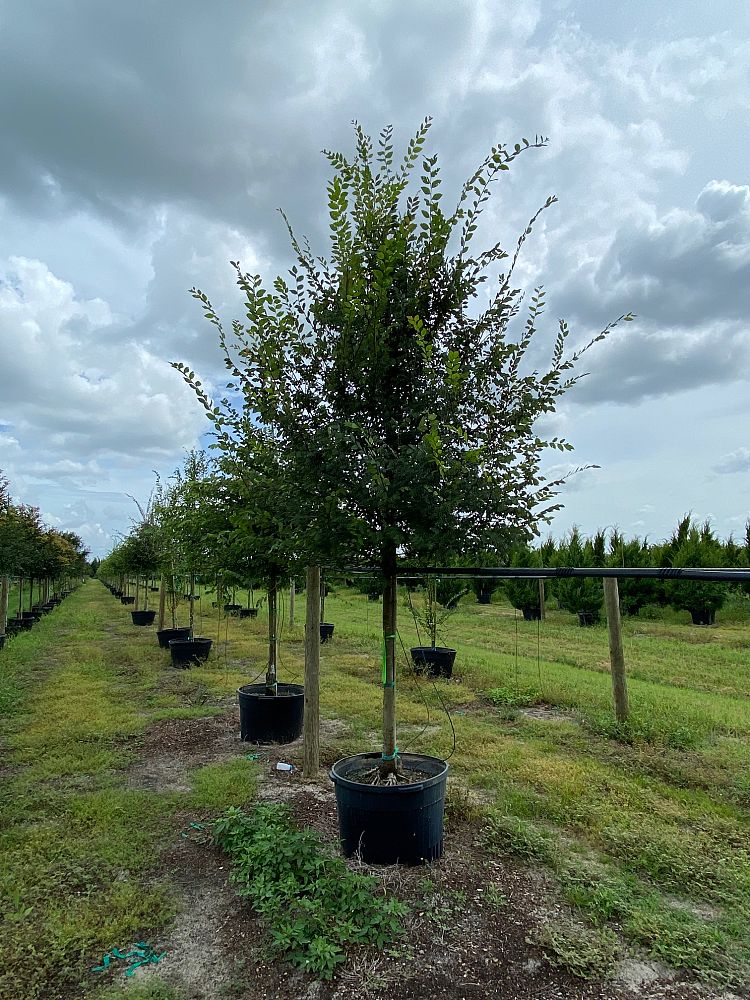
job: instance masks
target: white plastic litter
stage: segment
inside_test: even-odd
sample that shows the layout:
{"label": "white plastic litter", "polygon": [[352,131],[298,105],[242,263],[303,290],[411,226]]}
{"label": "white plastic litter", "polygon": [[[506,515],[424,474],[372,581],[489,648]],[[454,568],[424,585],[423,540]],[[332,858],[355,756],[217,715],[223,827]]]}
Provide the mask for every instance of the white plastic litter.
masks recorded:
{"label": "white plastic litter", "polygon": [[276,770],[281,771],[291,771],[295,770],[294,765],[287,763],[279,761],[276,765]]}

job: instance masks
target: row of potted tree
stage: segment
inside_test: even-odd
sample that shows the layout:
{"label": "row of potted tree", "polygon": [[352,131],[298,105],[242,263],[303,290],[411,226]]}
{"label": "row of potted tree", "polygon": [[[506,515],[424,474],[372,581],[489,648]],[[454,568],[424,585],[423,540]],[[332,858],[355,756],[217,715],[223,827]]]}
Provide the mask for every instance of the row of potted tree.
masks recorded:
{"label": "row of potted tree", "polygon": [[[63,532],[44,526],[38,508],[15,502],[11,495],[8,479],[0,472],[0,650],[4,647],[6,638],[30,628],[45,614],[53,610],[81,579],[87,568],[86,560],[87,552],[80,538],[74,532]],[[14,596],[15,614],[9,614],[12,596]]]}
{"label": "row of potted tree", "polygon": [[[546,566],[661,568],[674,567],[725,568],[750,566],[750,522],[746,525],[744,539],[739,544],[730,536],[725,542],[718,538],[708,522],[697,524],[690,515],[684,515],[668,540],[651,544],[645,539],[634,537],[629,539],[616,529],[607,536],[602,530],[585,539],[575,527],[559,544],[550,538],[537,548],[519,547],[512,553],[511,565],[527,567]],[[733,585],[748,593],[747,585],[673,579],[623,578],[619,580],[619,595],[622,614],[636,615],[646,606],[652,605],[689,611],[693,624],[709,625],[714,623],[716,613],[724,604]],[[559,607],[579,616],[580,625],[592,625],[599,621],[603,603],[602,585],[598,579],[577,577],[548,581],[545,595],[555,598]],[[541,595],[538,581],[515,579],[505,581],[502,588],[512,605],[522,611],[526,619],[538,618],[541,613]]]}

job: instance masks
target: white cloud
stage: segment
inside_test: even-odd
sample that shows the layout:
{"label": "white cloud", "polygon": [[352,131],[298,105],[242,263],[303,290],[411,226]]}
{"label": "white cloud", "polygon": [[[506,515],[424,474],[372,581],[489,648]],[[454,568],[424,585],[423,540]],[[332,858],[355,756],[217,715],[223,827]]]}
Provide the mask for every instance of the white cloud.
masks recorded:
{"label": "white cloud", "polygon": [[741,447],[734,451],[721,457],[719,461],[712,467],[714,471],[721,474],[743,472],[750,472],[750,450],[746,447]]}
{"label": "white cloud", "polygon": [[[243,2],[231,0],[217,8],[167,0],[154,9],[138,4],[115,7],[82,0],[73,9],[52,5],[43,17],[19,5],[0,35],[0,417],[0,462],[27,498],[40,500],[57,490],[53,514],[109,536],[128,522],[123,492],[147,493],[151,468],[172,469],[208,424],[168,360],[185,360],[211,385],[224,378],[214,335],[187,289],[197,283],[227,320],[243,316],[229,259],[271,278],[290,262],[286,233],[275,209],[283,205],[298,232],[309,234],[317,252],[327,252],[322,147],[351,149],[350,120],[358,117],[372,131],[391,121],[402,144],[426,113],[436,116],[430,148],[441,154],[447,202],[493,142],[548,133],[552,144],[515,164],[483,217],[481,239],[504,239],[509,246],[549,192],[561,196],[530,239],[517,273],[523,284],[546,283],[550,316],[568,315],[579,338],[628,309],[640,316],[586,358],[592,374],[574,393],[575,405],[545,423],[575,440],[585,419],[605,427],[611,416],[602,406],[723,387],[718,406],[749,369],[750,205],[742,124],[750,106],[750,46],[745,15],[678,16],[644,3],[613,9],[583,3],[522,0],[506,6],[485,0],[343,3]],[[604,465],[614,444],[584,433],[585,453]],[[663,510],[666,502],[641,485],[636,507]],[[595,481],[580,475],[567,491],[582,503]],[[748,411],[734,394],[734,423]],[[64,492],[76,508],[63,512]]]}

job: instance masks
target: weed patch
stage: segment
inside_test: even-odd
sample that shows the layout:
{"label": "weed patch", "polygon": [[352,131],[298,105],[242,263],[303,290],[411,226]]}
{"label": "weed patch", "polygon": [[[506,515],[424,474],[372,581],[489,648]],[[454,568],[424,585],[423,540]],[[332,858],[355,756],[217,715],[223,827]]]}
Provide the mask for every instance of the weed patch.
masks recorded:
{"label": "weed patch", "polygon": [[383,948],[401,937],[406,907],[395,898],[386,899],[379,893],[377,879],[351,872],[340,857],[333,855],[310,828],[300,832],[292,826],[288,810],[280,804],[261,804],[248,814],[232,808],[214,823],[213,840],[230,855],[233,866],[232,879],[239,895],[247,899],[265,921],[269,930],[271,951],[321,979],[331,979],[338,964],[345,960],[347,946],[359,944]]}

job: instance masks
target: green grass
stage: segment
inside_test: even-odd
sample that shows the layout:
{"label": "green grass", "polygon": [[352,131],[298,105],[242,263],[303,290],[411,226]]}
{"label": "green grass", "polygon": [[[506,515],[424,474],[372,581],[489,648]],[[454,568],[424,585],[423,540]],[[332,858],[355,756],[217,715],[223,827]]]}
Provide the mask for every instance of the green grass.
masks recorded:
{"label": "green grass", "polygon": [[[127,946],[146,932],[154,933],[167,924],[174,910],[170,887],[154,877],[160,846],[175,836],[178,797],[124,787],[124,770],[133,758],[125,748],[128,738],[146,729],[152,718],[148,710],[149,686],[161,667],[140,636],[133,648],[121,640],[132,635],[132,627],[122,614],[112,629],[112,599],[93,581],[31,630],[13,639],[0,656],[0,703],[3,707],[2,738],[9,769],[0,786],[0,904],[4,917],[0,945],[0,997],[33,1000],[72,989],[89,978],[88,969],[109,948]],[[182,698],[172,695],[173,712],[183,711]]]}
{"label": "green grass", "polygon": [[[451,730],[437,693],[450,709],[458,745],[451,761],[454,772],[487,798],[487,841],[495,851],[514,854],[553,870],[567,899],[592,925],[603,930],[589,959],[595,969],[599,954],[610,955],[608,924],[616,924],[631,943],[680,968],[721,982],[742,983],[750,976],[750,625],[742,614],[714,629],[697,629],[668,614],[666,621],[626,619],[623,626],[632,715],[628,726],[617,726],[612,714],[606,626],[581,630],[569,615],[552,611],[544,623],[523,622],[501,601],[488,607],[464,603],[450,624],[448,643],[459,650],[453,681],[432,683],[411,677],[404,661],[399,691],[400,747],[407,736],[431,724],[413,748],[444,756],[452,750]],[[363,750],[376,747],[380,698],[378,687],[379,608],[344,590],[328,602],[327,618],[336,623],[336,642],[324,652],[323,712],[355,720],[366,741]],[[524,707],[541,703],[560,709],[558,718],[539,719],[523,714]],[[406,649],[418,640],[410,619],[401,612],[401,638]],[[571,943],[561,940],[549,944],[565,954]]]}
{"label": "green grass", "polygon": [[[625,943],[706,979],[735,984],[750,979],[750,626],[743,602],[722,611],[716,629],[696,629],[678,614],[623,621],[631,713],[629,725],[617,727],[612,716],[606,627],[580,629],[571,616],[552,610],[544,623],[524,622],[503,602],[478,607],[467,598],[449,624],[448,643],[459,650],[452,682],[412,677],[402,653],[398,687],[399,747],[450,757],[456,789],[470,789],[455,809],[461,815],[468,801],[490,851],[514,855],[549,870],[582,923],[543,943],[553,961],[596,976],[613,961],[612,929],[624,936]],[[222,710],[238,687],[264,672],[266,608],[256,620],[218,619],[205,591],[195,630],[216,640],[209,662],[189,671],[170,672],[150,630],[133,630],[126,610],[93,581],[30,632],[14,639],[0,656],[1,735],[10,767],[1,782],[0,851],[5,862],[0,890],[9,933],[0,934],[0,997],[20,997],[13,984],[23,980],[29,1000],[87,983],[81,995],[94,996],[101,987],[86,970],[103,952],[165,928],[173,908],[168,886],[152,879],[161,845],[178,835],[187,813],[201,817],[250,803],[255,792],[256,766],[244,758],[192,771],[192,791],[170,795],[127,789],[123,775],[135,754],[133,737],[159,719],[203,717]],[[379,748],[380,705],[380,605],[341,587],[327,599],[326,619],[336,624],[335,639],[322,648],[322,714],[345,724],[323,731],[323,759]],[[295,628],[282,628],[280,680],[302,681],[304,596],[300,596]],[[418,640],[407,611],[401,608],[400,633],[405,651]],[[156,984],[142,997],[157,1000],[179,996]],[[551,706],[547,717],[534,717],[528,706]]]}

